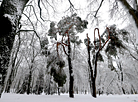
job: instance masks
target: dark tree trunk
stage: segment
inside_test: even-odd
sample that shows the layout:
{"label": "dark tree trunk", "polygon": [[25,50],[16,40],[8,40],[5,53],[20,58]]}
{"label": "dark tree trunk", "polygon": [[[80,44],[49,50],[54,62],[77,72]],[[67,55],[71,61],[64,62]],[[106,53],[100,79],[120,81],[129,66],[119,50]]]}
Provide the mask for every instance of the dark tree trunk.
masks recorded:
{"label": "dark tree trunk", "polygon": [[95,58],[94,71],[93,84],[93,97],[97,98],[96,97],[96,83],[97,71],[97,64],[99,52],[100,50],[97,52],[96,53]]}
{"label": "dark tree trunk", "polygon": [[27,93],[29,96],[30,92],[31,87],[29,86],[31,86],[32,76],[32,71],[30,69],[28,81]]}
{"label": "dark tree trunk", "polygon": [[92,95],[95,99],[96,97],[96,78],[93,78],[93,84],[92,89],[93,87],[93,93]]}
{"label": "dark tree trunk", "polygon": [[88,55],[88,63],[90,71],[90,75],[89,73],[90,77],[89,75],[90,81],[90,87],[92,97],[93,95],[93,71],[91,63],[90,50],[89,42],[87,47]]}
{"label": "dark tree trunk", "polygon": [[60,87],[58,87],[58,95],[60,95]]}
{"label": "dark tree trunk", "polygon": [[71,48],[69,34],[68,36],[68,58],[69,72],[69,79],[70,77],[69,86],[69,97],[74,98],[73,84],[74,83],[73,70],[71,60]]}
{"label": "dark tree trunk", "polygon": [[15,37],[16,31],[18,27],[21,16],[22,13],[26,4],[29,0],[3,0],[0,8],[0,57],[1,55],[0,60],[0,75],[2,75],[2,82],[0,84],[0,98],[1,96],[1,95],[4,89],[4,83],[7,73],[7,71],[10,59],[10,56],[13,45]]}

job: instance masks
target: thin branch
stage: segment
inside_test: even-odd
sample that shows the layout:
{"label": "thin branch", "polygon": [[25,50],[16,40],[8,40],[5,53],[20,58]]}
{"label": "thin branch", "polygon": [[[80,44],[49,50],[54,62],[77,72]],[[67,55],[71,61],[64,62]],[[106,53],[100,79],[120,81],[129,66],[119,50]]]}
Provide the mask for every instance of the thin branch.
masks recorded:
{"label": "thin branch", "polygon": [[72,0],[68,0],[70,5],[70,7],[66,10],[64,11],[66,12],[70,10],[71,10],[71,12],[75,10],[79,10],[77,9],[76,9],[71,1]]}
{"label": "thin branch", "polygon": [[50,4],[48,0],[46,0],[46,1],[51,8],[52,8],[55,13],[56,11],[52,5]]}
{"label": "thin branch", "polygon": [[38,0],[38,5],[40,12],[40,17],[44,22],[44,19],[42,17],[42,9],[40,5],[40,1],[42,0]]}
{"label": "thin branch", "polygon": [[97,14],[101,7],[104,0],[102,0],[100,4],[98,9],[97,9],[95,14],[94,17],[97,18]]}
{"label": "thin branch", "polygon": [[[40,18],[44,21],[51,21],[49,20],[44,20],[42,17],[42,9],[40,4],[42,3],[45,9],[47,8],[45,6],[43,2],[44,1],[38,0],[38,5],[40,12]],[[46,3],[52,8],[55,13],[56,11],[52,5],[50,4],[48,0],[46,0]],[[47,9],[47,11],[48,11],[48,10]]]}
{"label": "thin branch", "polygon": [[64,45],[61,44],[63,48],[63,50],[68,57],[68,55],[66,51]]}
{"label": "thin branch", "polygon": [[34,14],[37,20],[42,24],[39,20],[35,11],[35,9],[33,5],[26,5],[26,8],[28,6],[32,7]]}
{"label": "thin branch", "polygon": [[138,60],[134,55],[129,52],[130,54],[134,59],[138,61]]}
{"label": "thin branch", "polygon": [[34,33],[34,30],[20,30],[17,32],[15,33],[17,34],[21,32],[32,32],[33,31]]}
{"label": "thin branch", "polygon": [[[68,56],[67,51],[66,53],[65,47],[66,45],[69,46],[66,44],[63,43],[57,42],[57,53],[59,57],[58,47],[60,44],[63,48],[64,53]],[[65,45],[65,46],[64,47],[64,45]]]}
{"label": "thin branch", "polygon": [[68,0],[72,8],[73,7],[74,9],[74,6],[71,1],[72,0]]}
{"label": "thin branch", "polygon": [[38,35],[32,22],[28,16],[24,13],[23,13],[28,19],[30,22],[34,30],[32,30],[36,35],[38,38],[41,44],[41,41],[39,35]]}

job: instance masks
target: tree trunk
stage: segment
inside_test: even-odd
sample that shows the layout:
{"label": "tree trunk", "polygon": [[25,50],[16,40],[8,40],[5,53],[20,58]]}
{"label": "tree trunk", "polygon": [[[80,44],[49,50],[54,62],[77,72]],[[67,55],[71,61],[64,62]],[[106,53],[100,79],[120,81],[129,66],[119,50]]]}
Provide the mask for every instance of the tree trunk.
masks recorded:
{"label": "tree trunk", "polygon": [[92,89],[93,87],[93,93],[92,95],[95,99],[96,97],[96,78],[93,78],[93,84]]}
{"label": "tree trunk", "polygon": [[15,37],[16,31],[18,27],[21,16],[23,11],[26,4],[29,0],[3,0],[0,8],[0,33],[1,31],[0,38],[0,57],[1,55],[0,60],[0,73],[2,76],[2,82],[0,84],[0,98],[1,96],[1,95],[4,89],[4,83],[7,73],[7,71],[10,59],[10,56],[13,45]]}
{"label": "tree trunk", "polygon": [[28,82],[27,93],[29,96],[30,92],[31,87],[29,86],[31,86],[32,76],[32,71],[30,69],[29,74]]}
{"label": "tree trunk", "polygon": [[58,95],[60,95],[60,87],[58,85]]}
{"label": "tree trunk", "polygon": [[93,74],[93,71],[91,63],[90,52],[89,39],[87,34],[88,43],[87,47],[88,55],[88,63],[90,70],[90,84],[91,94],[95,99],[96,97],[96,83],[97,69],[97,63],[98,55],[99,51],[97,52],[95,57],[95,61],[94,65],[95,65],[94,69],[95,69]]}
{"label": "tree trunk", "polygon": [[74,98],[73,84],[74,83],[73,70],[71,60],[71,48],[69,35],[68,33],[68,58],[69,72],[69,79],[70,77],[69,86],[69,97]]}
{"label": "tree trunk", "polygon": [[93,84],[93,97],[97,98],[96,97],[96,83],[97,71],[97,64],[99,52],[100,50],[97,52],[96,51],[95,60],[94,68],[95,66],[94,71]]}
{"label": "tree trunk", "polygon": [[88,54],[88,63],[90,71],[90,72],[89,76],[90,74],[89,79],[90,77],[89,81],[90,79],[90,87],[92,97],[93,95],[93,71],[91,63],[90,52],[90,48],[89,43],[87,48]]}

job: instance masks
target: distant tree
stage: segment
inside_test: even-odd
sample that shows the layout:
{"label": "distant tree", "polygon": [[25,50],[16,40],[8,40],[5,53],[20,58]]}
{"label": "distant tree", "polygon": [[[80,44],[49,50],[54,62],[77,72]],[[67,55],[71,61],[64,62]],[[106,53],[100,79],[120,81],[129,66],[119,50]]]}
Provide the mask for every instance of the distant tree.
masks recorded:
{"label": "distant tree", "polygon": [[28,82],[29,76],[30,75],[26,74],[24,80],[23,78],[23,82],[20,88],[19,89],[18,91],[17,89],[17,93],[23,94],[27,92],[28,86]]}
{"label": "distant tree", "polygon": [[35,94],[41,94],[43,92],[44,84],[44,73],[42,67],[39,72],[38,79],[37,77],[35,88]]}

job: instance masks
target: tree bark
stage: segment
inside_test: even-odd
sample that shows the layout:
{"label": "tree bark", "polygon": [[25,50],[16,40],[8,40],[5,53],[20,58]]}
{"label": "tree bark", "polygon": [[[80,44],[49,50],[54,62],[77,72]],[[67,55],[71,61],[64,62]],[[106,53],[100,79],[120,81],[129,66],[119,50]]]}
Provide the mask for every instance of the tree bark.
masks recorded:
{"label": "tree bark", "polygon": [[4,89],[4,82],[7,74],[8,64],[9,66],[10,57],[14,41],[17,28],[18,28],[19,22],[23,11],[26,4],[29,0],[3,0],[0,8],[0,33],[1,31],[0,36],[0,73],[2,76],[2,82],[0,84],[0,98],[1,96],[1,95]]}

